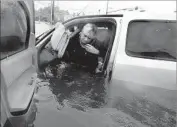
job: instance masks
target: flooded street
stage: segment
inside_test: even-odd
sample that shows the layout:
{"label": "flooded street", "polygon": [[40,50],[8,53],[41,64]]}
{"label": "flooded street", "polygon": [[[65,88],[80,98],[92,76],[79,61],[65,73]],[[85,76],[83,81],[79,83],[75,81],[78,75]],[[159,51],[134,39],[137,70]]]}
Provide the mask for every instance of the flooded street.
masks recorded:
{"label": "flooded street", "polygon": [[[76,127],[151,127],[174,127],[176,121],[174,121],[176,114],[175,114],[169,110],[167,110],[165,115],[169,115],[171,114],[175,117],[166,118],[169,116],[163,116],[163,113],[160,117],[164,119],[169,119],[174,120],[169,123],[162,121],[161,123],[158,121],[152,121],[159,116],[158,111],[155,111],[155,109],[160,110],[161,107],[151,102],[138,102],[141,100],[128,101],[124,98],[118,97],[111,102],[109,93],[110,91],[109,85],[105,84],[105,78],[101,76],[91,74],[84,70],[86,68],[82,68],[75,64],[70,64],[62,63],[53,67],[48,66],[46,69],[45,78],[43,77],[39,78],[38,88],[37,88],[35,96],[36,102],[36,109],[37,107],[36,117],[34,121],[34,127],[71,127],[69,126]],[[145,107],[138,108],[137,103],[146,103],[146,105],[149,105],[148,109]],[[119,90],[115,88],[113,91],[112,96],[118,95],[123,89],[119,91]],[[154,114],[150,114],[153,109]],[[112,102],[109,104],[107,103]],[[144,112],[144,114],[141,113]]]}
{"label": "flooded street", "polygon": [[38,84],[37,94],[35,98],[38,100],[36,104],[37,106],[37,113],[36,118],[34,122],[34,127],[59,127],[57,126],[66,127],[70,126],[75,127],[128,127],[126,126],[133,127],[142,127],[145,125],[142,125],[135,120],[134,120],[124,113],[119,111],[115,108],[108,108],[107,104],[108,100],[109,87],[104,83],[104,77],[91,74],[86,72],[84,68],[80,68],[77,64],[70,64],[62,63],[62,65],[58,65],[53,67],[46,68],[46,79],[40,78],[39,85]]}
{"label": "flooded street", "polygon": [[176,10],[175,1],[166,2],[158,1],[153,2],[125,1],[79,1],[35,0],[1,0],[1,39],[0,54],[1,67],[0,71],[1,77],[1,108],[0,127],[177,127],[177,103],[176,62],[177,58],[175,45],[177,44]]}
{"label": "flooded street", "polygon": [[104,78],[100,76],[91,75],[91,74],[86,72],[81,68],[74,64],[68,64],[70,65],[64,64],[62,62],[62,65],[58,67],[57,66],[47,71],[51,71],[53,75],[49,75],[52,74],[49,72],[45,75],[52,76],[48,78],[49,82],[49,87],[51,91],[56,98],[58,103],[63,107],[68,106],[69,106],[85,111],[89,108],[100,108],[104,106],[105,105],[107,90],[104,84]]}

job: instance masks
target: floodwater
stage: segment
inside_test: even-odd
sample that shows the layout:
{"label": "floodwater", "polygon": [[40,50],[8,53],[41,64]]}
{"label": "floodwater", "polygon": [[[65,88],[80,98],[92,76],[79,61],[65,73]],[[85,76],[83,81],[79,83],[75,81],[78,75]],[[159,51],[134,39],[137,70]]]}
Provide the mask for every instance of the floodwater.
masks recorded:
{"label": "floodwater", "polygon": [[51,91],[55,96],[58,103],[63,107],[68,106],[73,107],[79,110],[85,111],[89,108],[99,108],[104,106],[106,102],[106,97],[107,90],[104,84],[104,79],[102,76],[98,76],[91,74],[87,72],[82,68],[75,64],[71,64],[61,63],[62,64],[51,68],[50,67],[46,69],[47,74],[46,75],[49,83],[49,87]]}
{"label": "floodwater", "polygon": [[[55,66],[48,66],[45,70],[45,76],[39,78],[38,85],[35,96],[36,115],[32,125],[35,127],[150,127],[159,127],[164,125],[164,127],[175,127],[177,121],[173,121],[173,123],[165,124],[155,123],[151,122],[150,119],[150,117],[154,119],[159,116],[155,113],[156,116],[144,114],[140,112],[150,112],[155,109],[151,108],[151,105],[158,110],[159,106],[151,102],[145,102],[150,106],[148,109],[145,107],[135,111],[135,107],[137,109],[136,101],[129,103],[123,98],[117,98],[116,104],[112,105],[108,104],[110,99],[109,94],[110,90],[109,85],[105,83],[105,78],[100,75],[95,75],[88,72],[84,67],[82,68],[75,64],[68,64],[64,62]],[[174,114],[174,118],[177,115],[166,110],[166,114]],[[148,120],[150,121],[148,124],[147,121]],[[146,121],[144,123],[141,121]],[[167,117],[161,116],[165,118]]]}

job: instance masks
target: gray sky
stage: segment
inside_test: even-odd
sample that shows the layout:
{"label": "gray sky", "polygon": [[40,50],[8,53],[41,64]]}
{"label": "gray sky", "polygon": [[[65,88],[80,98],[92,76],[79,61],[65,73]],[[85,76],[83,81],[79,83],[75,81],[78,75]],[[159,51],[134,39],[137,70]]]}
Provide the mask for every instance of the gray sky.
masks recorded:
{"label": "gray sky", "polygon": [[[176,9],[176,1],[109,1],[109,11],[115,10],[123,8],[131,8],[137,6],[138,6],[146,10],[154,12],[174,12]],[[55,1],[55,6],[59,6],[61,10],[67,10],[71,13],[75,12],[79,12],[83,10],[86,14],[98,14],[99,11],[98,11],[100,8],[100,13],[103,14],[105,14],[106,10],[107,1]],[[35,8],[37,9],[41,7],[44,7],[50,5],[51,2],[49,1],[35,1]]]}

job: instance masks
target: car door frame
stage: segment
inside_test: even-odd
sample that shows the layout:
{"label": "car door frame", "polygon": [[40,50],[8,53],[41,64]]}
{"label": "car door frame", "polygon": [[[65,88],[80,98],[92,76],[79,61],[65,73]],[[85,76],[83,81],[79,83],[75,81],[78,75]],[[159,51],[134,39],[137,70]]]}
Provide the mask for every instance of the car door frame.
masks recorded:
{"label": "car door frame", "polygon": [[[63,24],[66,28],[66,29],[71,26],[76,25],[80,23],[88,23],[89,21],[94,22],[100,22],[105,20],[109,22],[112,22],[115,26],[115,30],[112,32],[115,32],[113,36],[113,40],[111,48],[112,46],[113,48],[114,38],[116,34],[117,23],[115,19],[113,18],[115,17],[107,16],[102,15],[104,16],[91,16],[79,17],[71,19],[63,23]],[[42,39],[41,42],[40,42],[36,45],[38,52],[37,50],[38,54],[37,52],[38,56],[38,64],[39,62],[39,55],[42,49],[47,43],[47,41],[50,41],[51,36],[52,38],[52,33],[54,32],[49,32],[49,34],[45,36],[46,37]],[[40,67],[38,65],[38,71],[40,74],[41,70]],[[122,17],[122,15],[116,15],[116,17]],[[107,66],[108,64],[109,58],[107,61]],[[111,55],[110,55],[106,57],[111,57]],[[105,67],[105,71],[107,70]],[[112,48],[111,49],[112,51]]]}

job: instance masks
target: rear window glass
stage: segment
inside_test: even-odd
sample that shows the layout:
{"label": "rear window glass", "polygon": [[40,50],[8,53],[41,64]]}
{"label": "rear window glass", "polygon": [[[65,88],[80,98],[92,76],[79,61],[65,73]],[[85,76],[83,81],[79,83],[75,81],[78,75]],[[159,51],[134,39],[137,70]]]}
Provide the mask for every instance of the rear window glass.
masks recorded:
{"label": "rear window glass", "polygon": [[176,21],[133,21],[129,23],[127,37],[126,49],[126,53],[130,56],[145,58],[150,59],[156,59],[165,60],[176,61],[176,52],[177,36],[176,38],[177,30]]}

